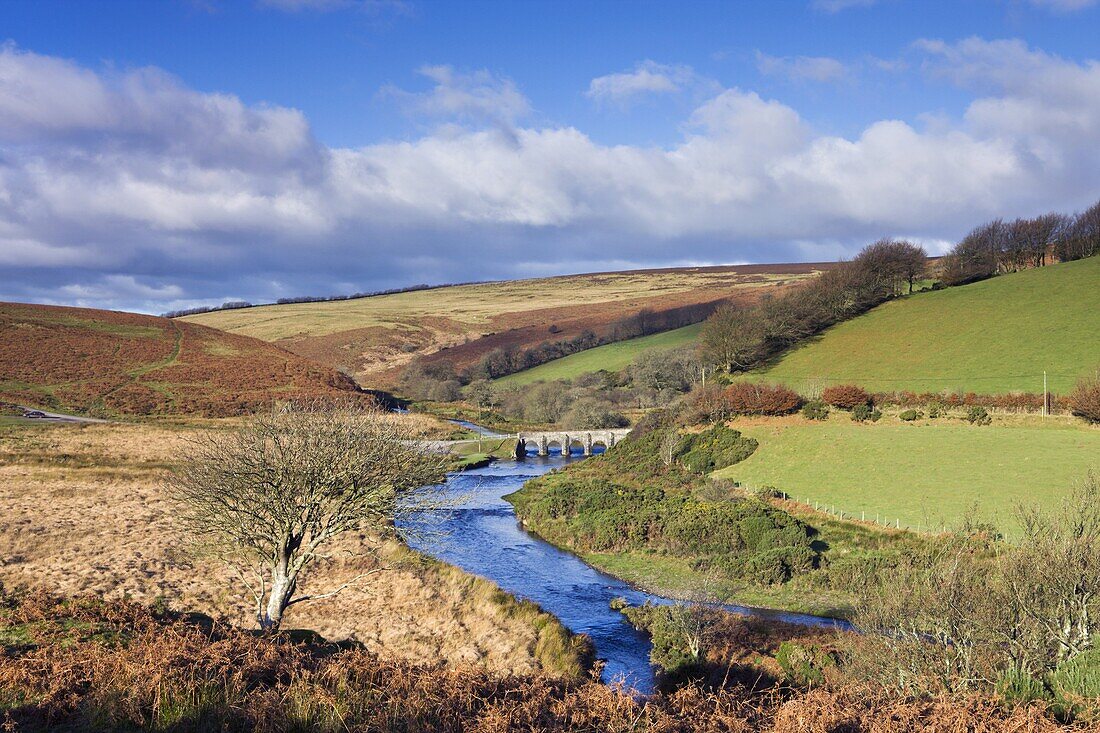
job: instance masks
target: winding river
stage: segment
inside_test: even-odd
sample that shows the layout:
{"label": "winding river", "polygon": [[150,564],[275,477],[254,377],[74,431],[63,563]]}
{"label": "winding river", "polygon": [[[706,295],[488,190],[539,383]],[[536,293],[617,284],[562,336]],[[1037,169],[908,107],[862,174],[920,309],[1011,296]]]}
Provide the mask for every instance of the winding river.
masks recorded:
{"label": "winding river", "polygon": [[[484,468],[449,475],[446,484],[431,488],[433,499],[441,499],[445,509],[424,510],[400,520],[404,529],[409,530],[409,543],[417,550],[491,580],[510,593],[535,602],[561,620],[572,632],[589,634],[595,645],[597,656],[606,662],[602,675],[604,682],[620,682],[642,693],[651,693],[656,680],[649,660],[650,642],[646,635],[634,629],[620,613],[609,608],[612,598],[625,597],[631,604],[674,602],[666,598],[643,592],[621,580],[596,570],[574,555],[557,548],[523,530],[505,496],[518,490],[525,481],[583,458],[579,455],[540,457],[531,455],[522,461],[501,461]],[[820,617],[723,605],[726,610],[767,616],[779,620],[810,625],[832,625],[838,622]]]}

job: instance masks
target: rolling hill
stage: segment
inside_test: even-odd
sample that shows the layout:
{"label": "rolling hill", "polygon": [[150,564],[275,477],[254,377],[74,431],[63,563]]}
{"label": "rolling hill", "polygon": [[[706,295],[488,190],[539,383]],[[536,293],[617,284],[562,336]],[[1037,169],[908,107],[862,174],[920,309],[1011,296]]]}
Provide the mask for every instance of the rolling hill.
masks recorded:
{"label": "rolling hill", "polygon": [[604,370],[615,372],[625,369],[640,355],[648,351],[667,350],[697,344],[703,324],[695,324],[677,329],[609,344],[580,352],[493,381],[497,384],[504,387],[525,385],[540,381],[550,381],[572,378],[584,373]]}
{"label": "rolling hill", "polygon": [[361,395],[351,379],[328,367],[322,366],[257,339],[222,332],[198,324],[184,323],[154,316],[87,309],[8,303],[0,303],[0,401],[101,416],[171,414],[222,416],[247,412],[279,398]]}
{"label": "rolling hill", "polygon": [[857,383],[872,390],[930,392],[959,390],[978,393],[1041,392],[1045,370],[1051,392],[1065,394],[1080,376],[1100,366],[1100,256],[1001,276],[970,285],[926,292],[888,302],[853,320],[835,326],[809,342],[780,356],[772,365],[757,372],[755,376],[785,383],[802,390],[833,383]]}
{"label": "rolling hill", "polygon": [[549,341],[569,340],[587,330],[603,334],[621,319],[633,316],[643,309],[662,311],[724,299],[753,300],[764,292],[811,276],[829,265],[804,263],[800,264],[684,268],[591,274],[456,286],[339,301],[274,305],[205,313],[178,319],[269,341],[295,353],[355,374],[361,384],[373,387],[392,387],[403,368],[416,356],[448,361],[460,370],[475,363],[494,348],[525,348]]}

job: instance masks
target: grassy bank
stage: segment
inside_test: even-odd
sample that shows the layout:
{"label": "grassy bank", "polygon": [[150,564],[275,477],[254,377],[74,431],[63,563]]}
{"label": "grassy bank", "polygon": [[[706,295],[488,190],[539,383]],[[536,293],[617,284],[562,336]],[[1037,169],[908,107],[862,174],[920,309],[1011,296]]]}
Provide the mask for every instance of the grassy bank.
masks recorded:
{"label": "grassy bank", "polygon": [[1077,377],[1100,366],[1100,290],[1100,258],[1090,258],[1001,276],[975,284],[922,293],[884,304],[863,315],[831,328],[818,337],[780,357],[776,363],[760,372],[762,377],[798,388],[833,383],[856,383],[875,391],[909,390],[919,392],[950,390],[996,393],[1015,391],[1042,392],[1044,370],[1051,390],[1061,395],[1070,391]]}
{"label": "grassy bank", "polygon": [[875,518],[905,527],[929,529],[955,525],[969,515],[995,524],[1010,537],[1016,533],[1014,511],[1022,502],[1052,508],[1091,470],[1100,470],[1100,430],[1073,421],[1052,419],[1045,425],[1038,417],[999,417],[992,426],[971,426],[960,421],[924,420],[906,424],[889,414],[876,424],[853,424],[846,413],[833,413],[825,423],[792,418],[734,421],[733,425],[758,441],[759,449],[745,461],[718,471],[715,475],[753,487],[772,486],[811,504],[819,503],[852,516]]}
{"label": "grassy bank", "polygon": [[552,361],[545,364],[494,380],[495,384],[505,387],[525,385],[540,381],[553,381],[563,379],[571,379],[581,374],[602,370],[616,372],[626,368],[642,353],[653,350],[666,350],[696,344],[703,324],[696,324],[681,328],[593,348]]}

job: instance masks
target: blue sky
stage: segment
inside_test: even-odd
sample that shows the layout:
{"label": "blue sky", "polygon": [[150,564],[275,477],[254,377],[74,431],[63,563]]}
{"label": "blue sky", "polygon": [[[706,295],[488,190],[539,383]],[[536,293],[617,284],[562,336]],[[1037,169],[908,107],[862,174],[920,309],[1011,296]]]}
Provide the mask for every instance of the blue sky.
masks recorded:
{"label": "blue sky", "polygon": [[1081,208],[1100,196],[1100,68],[1096,63],[1100,5],[1091,0],[776,0],[769,2],[434,2],[383,0],[0,2],[0,250],[0,298],[156,311],[235,298],[257,300],[438,282],[670,264],[800,260],[845,257],[876,236],[908,236],[936,251],[985,218]]}

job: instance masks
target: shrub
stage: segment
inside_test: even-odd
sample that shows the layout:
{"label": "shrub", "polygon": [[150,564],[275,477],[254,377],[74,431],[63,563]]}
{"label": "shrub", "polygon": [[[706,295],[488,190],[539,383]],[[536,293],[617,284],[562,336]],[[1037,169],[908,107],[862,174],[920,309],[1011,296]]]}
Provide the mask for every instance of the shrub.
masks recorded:
{"label": "shrub", "polygon": [[688,424],[723,420],[730,417],[729,404],[725,397],[725,390],[715,384],[695,389],[690,396],[690,408],[685,415],[685,419]]}
{"label": "shrub", "polygon": [[679,681],[702,675],[705,655],[705,631],[704,622],[699,610],[679,604],[657,606],[646,600],[644,605],[635,607],[627,605],[619,609],[634,627],[649,634],[651,641],[650,661],[661,670],[664,675],[672,681]]}
{"label": "shrub", "polygon": [[815,556],[812,550],[803,546],[786,546],[762,551],[745,558],[741,576],[747,580],[764,585],[777,585],[787,582],[795,575],[813,569]]}
{"label": "shrub", "polygon": [[975,425],[987,425],[991,424],[992,420],[986,409],[980,406],[973,406],[968,409],[966,418],[969,423]]}
{"label": "shrub", "polygon": [[1009,704],[1025,704],[1032,701],[1049,699],[1049,693],[1042,681],[1036,678],[1025,669],[1018,666],[1012,666],[1006,670],[996,684],[996,692]]}
{"label": "shrub", "polygon": [[1100,423],[1100,376],[1090,377],[1079,381],[1068,399],[1069,407],[1073,414],[1093,423]]}
{"label": "shrub", "polygon": [[935,419],[946,415],[947,410],[945,406],[938,402],[933,401],[928,404],[928,417],[931,419]]}
{"label": "shrub", "polygon": [[739,382],[728,387],[722,394],[722,400],[728,414],[749,415],[783,415],[795,412],[802,403],[802,398],[794,391],[782,385],[774,384]]}
{"label": "shrub", "polygon": [[882,412],[866,404],[861,404],[852,409],[852,421],[861,422],[869,421],[876,422],[882,417]]}
{"label": "shrub", "polygon": [[899,414],[899,419],[908,422],[914,421],[921,418],[923,414],[919,411],[914,409],[907,409]]}
{"label": "shrub", "polygon": [[825,403],[819,400],[814,400],[806,403],[802,409],[802,415],[808,419],[813,420],[826,420],[829,413],[829,408]]}
{"label": "shrub", "polygon": [[[872,397],[874,404],[879,405],[889,404],[904,407],[917,407],[928,405],[930,413],[934,407],[940,415],[946,414],[946,408],[970,406],[978,406],[1023,412],[1036,412],[1042,410],[1043,398],[1041,394],[1018,392],[1003,394],[947,393],[916,393],[909,391],[875,393]],[[1051,410],[1066,409],[1069,401],[1066,397],[1051,396]]]}
{"label": "shrub", "polygon": [[682,438],[676,452],[684,466],[694,473],[706,473],[738,463],[751,455],[759,445],[756,440],[744,437],[740,432],[721,425],[717,425],[700,433],[687,435]]}
{"label": "shrub", "polygon": [[1051,682],[1056,691],[1065,696],[1080,698],[1100,698],[1100,649],[1092,649],[1076,656],[1060,664],[1051,676]]}
{"label": "shrub", "polygon": [[853,409],[859,406],[867,406],[871,400],[869,393],[858,385],[837,385],[825,388],[821,395],[821,399],[830,405],[843,409]]}
{"label": "shrub", "polygon": [[825,680],[825,669],[836,666],[836,661],[831,654],[818,648],[814,645],[805,645],[792,641],[785,641],[780,644],[775,657],[776,661],[782,670],[788,682],[805,687],[811,687],[823,684]]}

